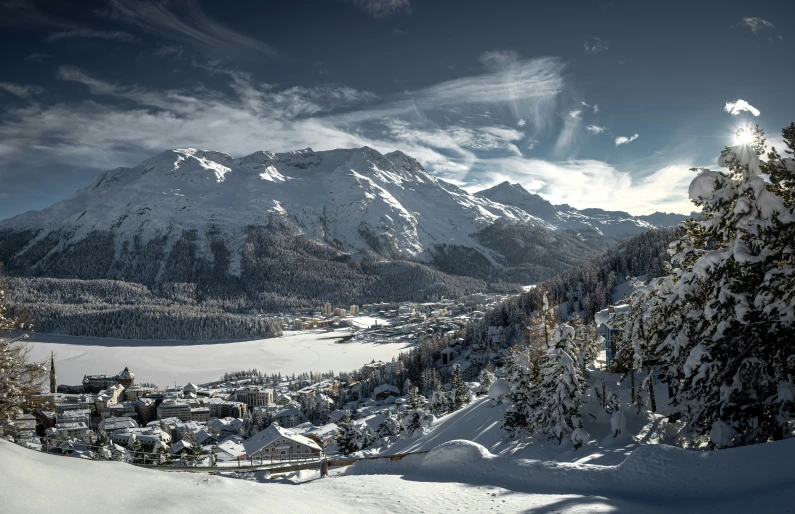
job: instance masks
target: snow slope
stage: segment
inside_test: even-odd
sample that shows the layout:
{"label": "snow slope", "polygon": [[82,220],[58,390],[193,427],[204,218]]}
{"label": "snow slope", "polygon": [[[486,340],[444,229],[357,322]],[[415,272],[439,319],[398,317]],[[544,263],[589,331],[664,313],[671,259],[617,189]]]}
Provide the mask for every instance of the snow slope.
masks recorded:
{"label": "snow slope", "polygon": [[[358,462],[347,474],[354,475],[393,474],[399,471],[407,481],[447,481],[476,485],[497,485],[513,491],[532,493],[573,494],[625,499],[671,512],[792,512],[795,507],[791,503],[795,490],[795,468],[790,464],[795,456],[795,440],[791,440],[713,452],[699,452],[662,445],[648,445],[637,448],[620,464],[608,466],[588,464],[551,462],[492,455],[484,446],[465,440],[452,440],[424,455],[409,456],[396,463],[381,460]],[[631,512],[646,512],[639,504]]]}
{"label": "snow slope", "polygon": [[[474,487],[450,483],[407,482],[396,475],[368,476],[341,476],[298,483],[288,480],[256,482],[201,474],[173,473],[143,469],[119,462],[98,462],[38,453],[0,440],[0,485],[1,511],[10,514],[38,514],[44,512],[57,512],[61,514],[87,514],[107,512],[110,504],[113,512],[119,514],[137,514],[155,512],[162,514],[206,513],[210,514],[280,512],[298,513],[339,512],[361,513],[386,512],[442,512],[455,509],[450,506],[466,506],[470,512],[481,512],[497,507],[506,512],[523,512],[529,509],[543,509],[556,502],[566,501],[573,496],[517,494],[497,487]],[[76,484],[93,485],[99,482],[110,487],[75,487]]]}
{"label": "snow slope", "polygon": [[[292,479],[265,480],[253,475],[250,481],[202,474],[172,473],[138,468],[121,462],[101,462],[43,454],[0,440],[0,495],[3,513],[18,514],[49,512],[88,514],[106,512],[111,501],[114,513],[261,512],[277,505],[280,512],[484,512],[492,509],[504,512],[617,513],[704,513],[793,512],[792,498],[795,493],[795,469],[790,465],[795,454],[795,440],[708,453],[649,446],[635,451],[624,463],[614,466],[551,463],[496,456],[471,441],[453,441],[423,456],[411,456],[395,463],[385,460],[359,462],[345,472],[322,480],[314,473],[302,472]],[[115,484],[109,488],[75,488],[75,484],[98,484]]]}
{"label": "snow slope", "polygon": [[622,239],[652,228],[674,226],[688,217],[684,215],[657,212],[644,216],[634,216],[622,211],[607,211],[595,208],[578,210],[568,205],[554,205],[540,196],[527,191],[519,184],[512,184],[507,181],[475,194],[478,196],[521,209],[529,214],[540,218],[556,228],[574,230],[592,229],[608,237]]}
{"label": "snow slope", "polygon": [[291,374],[311,371],[348,371],[358,368],[374,359],[387,361],[408,348],[405,343],[370,343],[364,342],[336,343],[346,332],[305,331],[261,340],[197,343],[145,340],[122,340],[41,334],[32,334],[28,342],[31,349],[31,359],[42,361],[49,358],[51,350],[55,354],[58,383],[79,384],[85,374],[116,373],[128,366],[135,374],[137,382],[151,382],[163,387],[171,384],[202,383],[220,379],[225,372],[255,368],[265,373]]}

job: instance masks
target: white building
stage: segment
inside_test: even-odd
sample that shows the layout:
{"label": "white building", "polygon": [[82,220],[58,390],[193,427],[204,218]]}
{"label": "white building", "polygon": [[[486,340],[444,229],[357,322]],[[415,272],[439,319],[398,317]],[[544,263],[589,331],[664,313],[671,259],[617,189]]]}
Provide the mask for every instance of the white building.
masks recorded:
{"label": "white building", "polygon": [[235,396],[236,400],[245,404],[249,407],[263,407],[274,402],[273,388],[261,388],[252,386],[235,390]]}
{"label": "white building", "polygon": [[169,445],[171,441],[171,436],[156,426],[150,426],[142,428],[129,428],[115,431],[110,433],[109,438],[115,444],[128,448],[133,441],[138,441],[141,445],[150,448],[154,448],[157,444]]}
{"label": "white building", "polygon": [[123,386],[119,384],[115,384],[100,392],[95,400],[96,411],[102,416],[106,416],[109,411],[109,407],[116,404],[120,399],[121,395],[124,390]]}
{"label": "white building", "polygon": [[158,419],[173,418],[171,417],[177,418],[183,421],[192,421],[191,407],[185,401],[173,400],[164,400],[157,408],[157,415]]}
{"label": "white building", "polygon": [[275,460],[287,460],[315,458],[320,455],[321,449],[316,442],[309,438],[282,427],[273,423],[270,427],[256,434],[243,443],[248,458],[252,459]]}
{"label": "white building", "polygon": [[89,427],[83,422],[69,422],[65,423],[56,423],[54,427],[58,438],[68,438],[72,439],[85,437],[89,431]]}
{"label": "white building", "polygon": [[120,417],[116,418],[107,418],[102,420],[99,424],[98,429],[100,433],[106,435],[118,430],[139,428],[138,427],[137,423],[132,419],[124,417]]}

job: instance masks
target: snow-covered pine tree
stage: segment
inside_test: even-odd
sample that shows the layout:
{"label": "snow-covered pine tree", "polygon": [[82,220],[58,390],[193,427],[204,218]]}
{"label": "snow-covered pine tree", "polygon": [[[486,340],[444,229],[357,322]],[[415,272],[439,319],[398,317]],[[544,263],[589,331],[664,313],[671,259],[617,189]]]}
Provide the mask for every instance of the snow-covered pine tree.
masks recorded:
{"label": "snow-covered pine tree", "polygon": [[509,357],[511,372],[510,378],[506,377],[510,385],[509,397],[511,402],[505,412],[502,428],[513,438],[532,433],[535,428],[537,417],[537,410],[540,404],[539,392],[539,384],[529,366],[521,362],[522,355],[514,351]]}
{"label": "snow-covered pine tree", "polygon": [[337,438],[337,442],[340,453],[344,455],[349,455],[361,450],[360,441],[360,436],[358,428],[352,420],[350,415],[346,415],[341,421],[339,425],[339,433]]}
{"label": "snow-covered pine tree", "polygon": [[540,385],[541,393],[541,404],[538,410],[539,429],[555,437],[561,444],[565,435],[577,428],[579,420],[579,411],[582,400],[582,392],[583,382],[581,373],[570,353],[574,347],[575,330],[567,324],[562,324],[554,330],[554,345],[548,352],[543,367],[543,379]]}
{"label": "snow-covered pine tree", "polygon": [[402,428],[398,420],[394,416],[390,408],[384,413],[384,418],[378,427],[376,435],[380,438],[395,436],[401,432]]}
{"label": "snow-covered pine tree", "polygon": [[417,386],[411,385],[408,391],[408,397],[407,408],[410,410],[416,410],[421,409],[424,405]]}
{"label": "snow-covered pine tree", "polygon": [[[661,349],[668,367],[666,379],[674,388],[673,406],[686,424],[686,429],[696,436],[708,436],[715,447],[749,444],[784,437],[788,429],[787,422],[793,415],[795,344],[793,333],[795,327],[793,234],[795,219],[793,192],[795,161],[772,152],[766,164],[759,159],[764,147],[763,132],[756,126],[750,134],[751,143],[725,148],[717,163],[728,171],[702,170],[689,187],[690,198],[702,209],[702,217],[686,223],[685,230],[672,245],[671,291],[660,307],[666,337]],[[791,125],[783,132],[790,152],[795,150],[795,128]],[[769,174],[770,182],[764,181],[763,173]]]}
{"label": "snow-covered pine tree", "polygon": [[553,346],[555,328],[559,322],[559,317],[550,303],[547,292],[544,290],[540,296],[541,300],[526,330],[525,339],[526,347],[524,350],[529,367],[536,380],[540,380],[541,376],[541,368],[548,349]]}
{"label": "snow-covered pine tree", "polygon": [[[621,380],[628,374],[637,371],[646,371],[646,376],[639,387],[639,392],[645,389],[645,393],[637,395],[648,399],[651,411],[656,413],[657,407],[653,384],[654,369],[651,363],[655,362],[657,349],[665,337],[665,326],[661,305],[670,292],[671,281],[668,276],[650,280],[648,285],[639,280],[631,279],[632,292],[629,296],[627,306],[616,323],[621,327],[617,356],[619,361],[628,368]],[[639,401],[639,407],[645,406]]]}
{"label": "snow-covered pine tree", "polygon": [[488,368],[484,368],[480,371],[479,378],[479,382],[478,395],[484,395],[488,394],[489,388],[496,378],[496,377]]}
{"label": "snow-covered pine tree", "polygon": [[583,317],[577,314],[570,319],[569,324],[575,331],[575,337],[576,359],[584,377],[587,377],[588,372],[587,367],[596,359],[599,349],[599,345],[595,327],[592,323],[586,322]]}
{"label": "snow-covered pine tree", "polygon": [[7,301],[7,284],[0,272],[0,421],[15,417],[24,412],[32,412],[34,408],[32,400],[34,394],[41,392],[47,372],[46,368],[43,363],[33,363],[28,359],[29,349],[22,342],[26,336],[10,337],[4,337],[5,332],[13,330],[27,330],[31,328],[19,316],[11,316]]}
{"label": "snow-covered pine tree", "polygon": [[452,402],[453,410],[457,410],[461,408],[469,402],[467,386],[462,373],[460,365],[456,364],[452,375],[451,386]]}
{"label": "snow-covered pine tree", "polygon": [[433,393],[430,405],[431,410],[435,415],[439,416],[448,412],[451,410],[451,401],[449,393],[444,388],[441,384],[438,384],[436,389]]}
{"label": "snow-covered pine tree", "polygon": [[433,418],[421,408],[416,410],[411,410],[406,412],[401,422],[404,433],[410,436],[428,426]]}

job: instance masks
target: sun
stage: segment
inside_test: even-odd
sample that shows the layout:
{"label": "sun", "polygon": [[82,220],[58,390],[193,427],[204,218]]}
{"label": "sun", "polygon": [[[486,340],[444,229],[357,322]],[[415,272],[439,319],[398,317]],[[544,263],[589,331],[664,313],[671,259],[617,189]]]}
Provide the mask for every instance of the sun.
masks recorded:
{"label": "sun", "polygon": [[747,128],[741,128],[736,131],[734,139],[736,145],[749,145],[753,143],[753,133]]}

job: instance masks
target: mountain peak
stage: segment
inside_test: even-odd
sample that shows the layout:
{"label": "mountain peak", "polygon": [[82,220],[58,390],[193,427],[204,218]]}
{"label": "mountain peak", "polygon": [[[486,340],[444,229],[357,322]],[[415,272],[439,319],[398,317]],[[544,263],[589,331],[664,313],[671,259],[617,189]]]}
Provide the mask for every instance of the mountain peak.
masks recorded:
{"label": "mountain peak", "polygon": [[475,194],[506,205],[518,207],[530,215],[537,217],[557,228],[579,231],[584,230],[595,230],[609,237],[621,239],[655,227],[672,226],[686,218],[682,215],[657,213],[645,216],[634,216],[622,211],[608,211],[597,208],[576,209],[568,205],[554,205],[539,195],[527,191],[521,184],[505,181]]}

